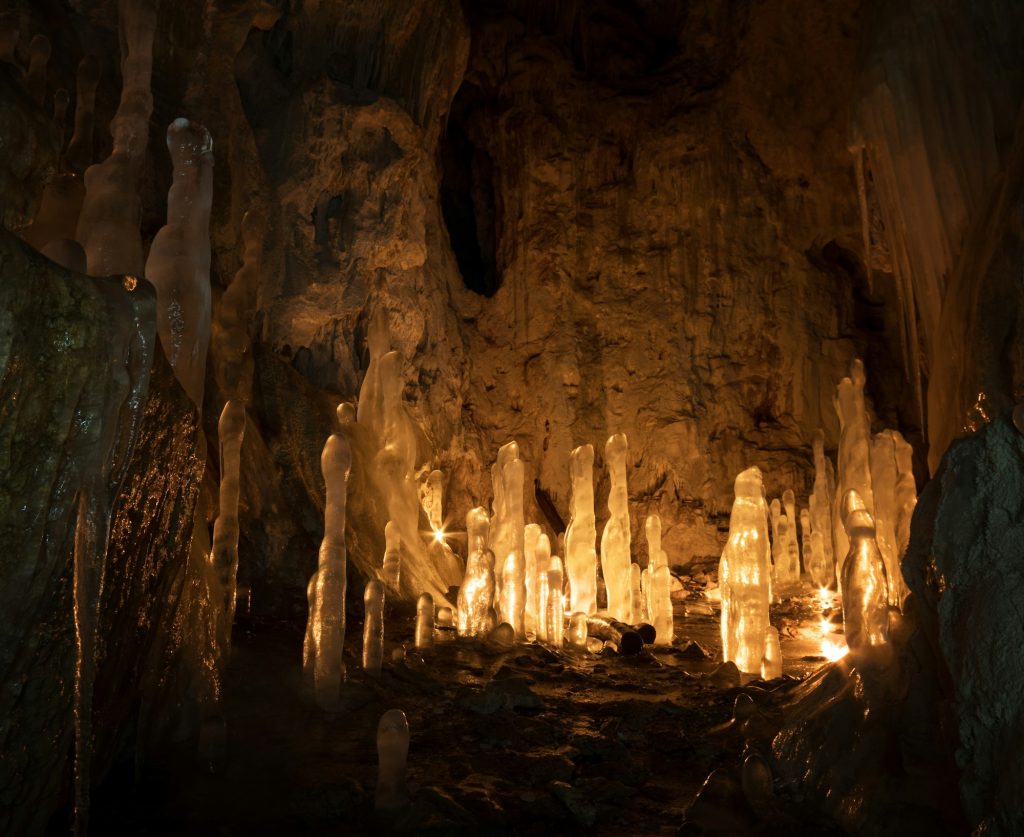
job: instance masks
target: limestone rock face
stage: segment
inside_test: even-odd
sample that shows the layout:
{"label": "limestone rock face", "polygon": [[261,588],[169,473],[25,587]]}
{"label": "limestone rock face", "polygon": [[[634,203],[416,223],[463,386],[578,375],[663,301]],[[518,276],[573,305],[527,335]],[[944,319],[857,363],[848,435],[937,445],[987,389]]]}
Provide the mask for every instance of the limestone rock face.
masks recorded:
{"label": "limestone rock face", "polygon": [[[147,691],[152,701],[167,673],[165,658],[185,560],[199,473],[195,452],[196,415],[161,354],[154,355],[155,295],[149,284],[116,278],[92,279],[67,273],[0,229],[0,399],[7,407],[0,416],[0,446],[5,451],[0,486],[0,530],[4,547],[0,560],[0,741],[0,829],[6,833],[39,833],[67,787],[63,785],[72,749],[72,711],[76,664],[73,589],[73,544],[78,496],[91,462],[82,448],[89,429],[117,423],[120,479],[109,488],[118,499],[113,516],[98,630],[99,637],[117,637],[116,645],[101,641],[95,691],[97,716],[96,766],[108,763],[126,719],[137,713]],[[110,378],[127,375],[142,398],[137,412],[111,399]],[[110,353],[123,357],[123,369],[109,364]]]}

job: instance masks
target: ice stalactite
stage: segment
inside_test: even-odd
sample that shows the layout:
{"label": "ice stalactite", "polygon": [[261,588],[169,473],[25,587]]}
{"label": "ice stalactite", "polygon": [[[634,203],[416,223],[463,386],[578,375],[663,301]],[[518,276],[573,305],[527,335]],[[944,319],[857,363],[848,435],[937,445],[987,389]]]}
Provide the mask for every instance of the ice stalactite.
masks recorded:
{"label": "ice stalactite", "polygon": [[888,639],[888,585],[884,560],[876,542],[874,522],[869,512],[850,503],[850,511],[845,521],[850,547],[843,563],[842,584],[842,601],[846,642],[851,651],[887,644]]}
{"label": "ice stalactite", "polygon": [[564,641],[563,568],[561,558],[557,556],[552,556],[547,566],[547,600],[546,604],[547,616],[547,640],[553,647],[562,648]]}
{"label": "ice stalactite", "polygon": [[401,537],[397,527],[393,521],[388,521],[384,529],[385,545],[385,551],[382,561],[380,576],[385,585],[395,593],[400,590],[401,574]]}
{"label": "ice stalactite", "polygon": [[730,518],[729,537],[719,564],[719,584],[722,599],[721,624],[723,647],[723,660],[732,661],[741,672],[759,672],[764,654],[766,630],[769,624],[769,588],[770,568],[768,556],[768,527],[761,472],[754,466],[740,473],[735,480],[735,497]]}
{"label": "ice stalactite", "polygon": [[394,709],[386,712],[381,717],[377,731],[378,775],[375,793],[375,810],[380,815],[391,817],[398,815],[410,804],[406,780],[407,761],[410,737],[408,722],[405,713],[400,710]]}
{"label": "ice stalactite", "polygon": [[569,465],[572,495],[571,504],[571,518],[565,534],[565,544],[566,568],[569,581],[570,611],[590,614],[597,612],[596,600],[597,584],[596,576],[597,562],[596,546],[597,542],[593,480],[594,447],[588,444],[576,448],[571,452]]}
{"label": "ice stalactite", "polygon": [[766,628],[764,644],[764,655],[761,663],[760,672],[763,680],[772,680],[782,676],[782,652],[778,630],[770,625]]}
{"label": "ice stalactite", "polygon": [[546,572],[546,567],[541,568],[538,564],[536,550],[538,541],[542,533],[541,527],[537,524],[531,523],[524,527],[524,549],[526,594],[525,629],[527,633],[537,634],[540,617],[539,609],[543,605],[539,595],[540,583],[539,578],[541,571]]}
{"label": "ice stalactite", "polygon": [[[871,486],[870,459],[870,431],[864,399],[865,374],[863,364],[858,358],[851,363],[850,376],[842,379],[837,387],[834,403],[840,424],[836,495],[834,501],[838,512],[840,502],[847,491],[856,489],[869,513],[873,511],[873,494]],[[842,514],[838,513],[833,518],[834,545],[837,558],[848,554],[849,544],[843,522]]]}
{"label": "ice stalactite", "polygon": [[167,201],[167,224],[156,234],[146,263],[145,274],[157,289],[158,299],[157,326],[164,352],[183,387],[197,407],[202,410],[207,355],[211,329],[210,244],[209,230],[213,183],[213,143],[208,131],[202,126],[179,117],[167,129],[167,144],[173,167],[173,178]]}
{"label": "ice stalactite", "polygon": [[435,619],[433,597],[428,593],[423,593],[417,603],[415,634],[414,640],[416,649],[426,649],[433,646],[433,636]]}
{"label": "ice stalactite", "polygon": [[835,534],[833,524],[833,510],[835,506],[835,477],[831,461],[826,455],[824,449],[824,432],[819,428],[814,434],[812,443],[815,474],[812,492],[809,500],[813,550],[815,533],[819,536],[821,549],[822,577],[814,580],[822,586],[832,587],[835,577],[835,561],[833,543]]}
{"label": "ice stalactite", "polygon": [[601,564],[608,595],[608,612],[614,617],[626,623],[632,623],[632,598],[630,584],[630,528],[626,467],[627,441],[625,434],[615,434],[608,438],[605,449],[605,458],[611,482],[608,503],[610,516],[602,534],[601,545]]}
{"label": "ice stalactite", "polygon": [[345,671],[343,653],[346,615],[345,602],[347,583],[347,558],[345,536],[345,522],[348,479],[351,467],[351,454],[346,437],[334,433],[326,442],[321,458],[321,468],[326,486],[324,537],[319,551],[318,568],[311,581],[312,592],[306,643],[304,668],[312,668],[316,701],[323,708],[329,710],[336,708]]}
{"label": "ice stalactite", "polygon": [[460,636],[484,636],[490,629],[490,618],[495,592],[494,554],[488,548],[489,519],[485,508],[477,507],[467,513],[468,558],[466,564],[466,573],[458,594],[457,629]]}
{"label": "ice stalactite", "polygon": [[[523,504],[524,466],[519,457],[518,443],[511,441],[499,448],[496,461],[491,470],[493,497],[489,544],[496,557],[496,579],[498,601],[503,594],[503,573],[509,554],[515,550],[522,556],[524,548],[523,538],[525,529]],[[499,613],[503,621],[511,621],[506,616]]]}
{"label": "ice stalactite", "polygon": [[379,579],[372,579],[365,585],[364,596],[364,619],[362,661],[363,668],[370,676],[380,676],[383,661],[384,617],[385,587]]}
{"label": "ice stalactite", "polygon": [[238,562],[239,523],[238,512],[240,489],[240,456],[246,421],[245,406],[240,402],[228,401],[223,408],[218,425],[221,471],[219,513],[214,523],[212,551],[210,558],[211,580],[210,589],[218,651],[224,658],[229,653],[235,611]]}
{"label": "ice stalactite", "polygon": [[37,104],[42,105],[46,98],[47,74],[47,69],[51,53],[51,45],[49,40],[45,35],[37,34],[31,41],[29,49],[29,63],[25,78],[26,87],[31,97],[35,100]]}
{"label": "ice stalactite", "polygon": [[896,496],[896,490],[899,478],[895,447],[894,430],[885,430],[873,436],[871,443],[870,462],[875,510],[873,517],[876,531],[876,542],[885,562],[890,604],[900,608],[909,592],[900,567],[900,550],[896,534],[899,512]]}
{"label": "ice stalactite", "polygon": [[85,196],[75,237],[85,250],[89,275],[101,276],[125,273],[138,276],[144,274],[143,251],[140,229],[141,207],[141,188],[153,101],[150,86],[151,79],[153,38],[156,22],[156,0],[122,0],[119,4],[119,20],[123,52],[121,65],[123,81],[120,103],[111,125],[113,149],[106,161],[90,166],[85,172]]}

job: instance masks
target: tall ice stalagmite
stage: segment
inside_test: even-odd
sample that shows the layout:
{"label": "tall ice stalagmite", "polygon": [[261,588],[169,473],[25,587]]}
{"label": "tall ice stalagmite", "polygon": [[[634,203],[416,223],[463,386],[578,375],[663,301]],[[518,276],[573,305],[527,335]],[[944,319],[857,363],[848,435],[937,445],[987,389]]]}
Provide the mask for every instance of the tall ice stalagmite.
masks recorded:
{"label": "tall ice stalagmite", "polygon": [[[519,567],[523,562],[525,526],[524,519],[524,464],[520,458],[518,444],[512,440],[499,449],[497,459],[491,470],[494,496],[490,533],[490,548],[494,552],[496,563],[497,600],[501,608],[506,601],[525,604],[525,570],[521,573],[517,572],[511,583],[523,586],[506,596],[504,573],[506,566]],[[521,629],[511,614],[499,612],[500,621],[511,623],[519,636]],[[509,557],[514,551],[518,556],[509,566]]]}
{"label": "tall ice stalagmite", "polygon": [[731,660],[742,672],[755,673],[760,671],[765,649],[765,637],[769,622],[769,581],[770,577],[767,512],[764,500],[761,471],[753,467],[740,473],[735,480],[735,497],[730,518],[729,537],[719,564],[719,583],[722,601],[721,624],[723,647],[723,660]]}
{"label": "tall ice stalagmite", "polygon": [[874,523],[869,511],[854,507],[845,520],[850,547],[843,565],[842,580],[842,600],[846,641],[851,650],[887,644],[888,638],[888,586],[884,560],[875,540]]}
{"label": "tall ice stalagmite", "polygon": [[214,523],[212,550],[210,558],[213,580],[211,587],[211,604],[215,609],[214,616],[218,650],[225,655],[230,647],[231,633],[235,613],[239,531],[238,510],[240,490],[240,456],[246,421],[245,406],[240,402],[228,401],[223,408],[218,425],[221,471],[219,502],[219,513]]}
{"label": "tall ice stalagmite", "polygon": [[[840,423],[840,431],[835,508],[839,512],[839,504],[848,490],[856,490],[868,512],[872,514],[874,507],[870,467],[870,431],[864,398],[865,374],[863,364],[858,358],[851,363],[850,376],[842,379],[837,387],[834,404]],[[837,513],[833,520],[834,544],[836,557],[848,554],[849,544],[841,513]]]}
{"label": "tall ice stalagmite", "polygon": [[601,563],[608,596],[608,611],[614,618],[626,623],[633,623],[630,571],[631,558],[630,545],[631,540],[626,467],[627,441],[625,434],[615,434],[608,438],[605,449],[605,458],[611,482],[608,503],[610,517],[602,533],[601,546]]}
{"label": "tall ice stalagmite", "polygon": [[597,582],[596,577],[597,561],[596,546],[597,542],[593,480],[593,467],[594,453],[593,446],[588,444],[576,448],[571,452],[569,464],[571,485],[571,517],[565,536],[566,569],[569,581],[570,611],[592,614],[597,610],[596,600]]}
{"label": "tall ice stalagmite", "polygon": [[885,562],[889,594],[889,603],[900,608],[909,591],[904,580],[900,564],[900,551],[896,531],[900,511],[896,496],[896,491],[899,478],[895,446],[895,431],[885,429],[872,437],[870,462],[874,500],[874,519],[877,544]]}
{"label": "tall ice stalagmite", "polygon": [[457,631],[460,636],[484,636],[491,628],[491,614],[495,592],[494,554],[487,548],[489,521],[485,508],[477,507],[468,512],[466,520],[468,543],[468,553],[465,576],[458,595]]}
{"label": "tall ice stalagmite", "polygon": [[364,622],[362,660],[363,669],[371,676],[379,676],[381,672],[383,657],[385,587],[379,579],[370,579],[364,588]]}
{"label": "tall ice stalagmite", "polygon": [[812,443],[815,474],[813,487],[809,502],[812,538],[812,555],[814,550],[815,534],[819,536],[821,551],[822,579],[815,578],[815,583],[828,587],[832,586],[835,575],[835,561],[833,545],[835,534],[832,522],[835,504],[835,479],[833,467],[824,450],[824,432],[819,428],[814,434]]}

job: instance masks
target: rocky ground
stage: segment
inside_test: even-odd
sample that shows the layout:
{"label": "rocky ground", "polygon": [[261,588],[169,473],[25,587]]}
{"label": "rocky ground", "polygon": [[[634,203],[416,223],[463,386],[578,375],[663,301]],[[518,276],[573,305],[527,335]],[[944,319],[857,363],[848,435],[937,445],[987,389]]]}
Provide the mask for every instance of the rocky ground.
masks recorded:
{"label": "rocky ground", "polygon": [[[737,797],[738,766],[746,749],[767,753],[767,742],[782,720],[779,708],[804,675],[824,664],[816,634],[822,606],[809,590],[774,607],[772,619],[782,634],[786,673],[780,680],[738,683],[728,667],[720,669],[717,604],[691,579],[676,600],[676,643],[633,657],[522,644],[508,647],[472,640],[441,642],[421,657],[412,648],[412,613],[401,608],[386,621],[387,650],[405,658],[386,663],[380,679],[367,678],[359,665],[359,614],[350,617],[344,708],[338,715],[324,715],[303,692],[300,668],[303,625],[240,617],[226,690],[227,745],[221,752],[215,743],[201,757],[195,740],[164,751],[145,765],[137,784],[129,763],[116,770],[94,799],[94,833],[171,834],[324,834],[399,831],[441,834],[652,834],[677,832],[708,774],[723,767],[684,832],[751,833],[832,833],[781,786],[769,800]],[[408,775],[413,804],[407,816],[392,824],[374,818],[377,720],[392,707],[406,712],[411,732]]]}

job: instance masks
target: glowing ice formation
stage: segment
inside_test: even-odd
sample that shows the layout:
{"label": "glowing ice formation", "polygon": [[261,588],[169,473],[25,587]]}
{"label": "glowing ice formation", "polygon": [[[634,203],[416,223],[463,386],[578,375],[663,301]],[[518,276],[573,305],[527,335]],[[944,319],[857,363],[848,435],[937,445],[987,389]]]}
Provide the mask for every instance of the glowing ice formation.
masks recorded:
{"label": "glowing ice formation", "polygon": [[432,647],[433,643],[434,623],[434,605],[432,596],[428,593],[423,593],[417,603],[415,634],[415,648],[424,649]]}
{"label": "glowing ice formation", "polygon": [[209,227],[213,182],[213,146],[211,137],[204,127],[179,118],[167,130],[167,143],[173,166],[173,181],[168,193],[166,225],[155,236],[146,264],[145,275],[156,288],[158,299],[157,329],[165,354],[177,377],[193,402],[202,409],[207,354],[211,325],[210,250]]}
{"label": "glowing ice formation", "polygon": [[[521,559],[524,548],[524,513],[523,504],[524,464],[519,458],[519,447],[514,440],[499,448],[497,458],[491,470],[493,497],[493,513],[490,532],[490,546],[496,557],[496,579],[500,618],[513,624],[518,631],[518,626],[508,614],[500,612],[504,582],[503,574],[510,552],[517,551]],[[517,603],[521,600],[525,603],[525,571],[523,575],[523,590],[514,592],[510,599]]]}
{"label": "glowing ice formation", "polygon": [[[809,501],[811,521],[811,534],[812,557],[822,576],[813,580],[821,586],[831,587],[835,576],[835,560],[833,548],[834,529],[833,524],[833,512],[835,505],[835,478],[831,460],[826,457],[824,450],[824,433],[820,429],[815,432],[812,443],[815,468],[815,479]],[[820,557],[814,555],[815,543],[815,535],[820,545]]]}
{"label": "glowing ice formation", "polygon": [[540,533],[535,546],[535,560],[537,567],[538,599],[538,615],[537,630],[538,640],[545,641],[550,637],[551,627],[549,623],[549,609],[548,605],[550,592],[548,571],[551,561],[551,550],[549,538],[546,534]]}
{"label": "glowing ice formation", "polygon": [[486,510],[480,506],[468,512],[466,520],[469,553],[466,564],[466,573],[458,594],[457,629],[460,636],[485,636],[491,628],[491,613],[495,591],[494,554],[487,548],[489,521]]}
{"label": "glowing ice formation", "polygon": [[641,568],[636,562],[630,564],[629,573],[629,578],[631,598],[631,606],[630,610],[631,614],[630,621],[635,622],[643,621],[644,617],[643,612],[643,604],[641,586]]}
{"label": "glowing ice formation", "polygon": [[[869,513],[873,513],[873,498],[869,460],[870,454],[870,432],[864,399],[865,374],[863,364],[858,358],[851,363],[850,377],[843,378],[837,387],[834,402],[840,425],[836,495],[834,501],[838,506],[846,492],[852,489],[857,491]],[[848,554],[849,545],[841,514],[836,514],[833,523],[835,553],[837,557]]]}
{"label": "glowing ice formation", "polygon": [[782,676],[782,653],[778,630],[770,624],[766,629],[764,642],[765,648],[760,670],[762,680],[773,680]]}
{"label": "glowing ice formation", "polygon": [[351,467],[351,454],[346,437],[334,433],[326,442],[321,457],[321,468],[326,486],[325,531],[319,554],[318,568],[310,583],[311,597],[307,639],[304,649],[304,669],[312,669],[316,702],[324,709],[336,708],[345,669],[342,656],[345,630],[345,603],[347,580],[347,559],[345,537],[345,520],[347,496],[347,483]]}
{"label": "glowing ice formation", "polygon": [[589,635],[587,626],[588,618],[588,614],[581,612],[576,612],[571,615],[569,622],[569,628],[565,638],[570,644],[578,648],[586,648]]}
{"label": "glowing ice formation", "polygon": [[378,676],[381,671],[383,656],[383,642],[384,634],[383,613],[385,594],[384,584],[378,579],[371,579],[366,585],[364,592],[364,621],[362,659],[362,667],[370,676]]}
{"label": "glowing ice formation", "polygon": [[719,584],[722,599],[721,626],[723,645],[723,660],[734,662],[740,671],[751,673],[759,672],[764,653],[765,633],[769,623],[769,595],[768,528],[761,473],[757,467],[740,472],[735,481],[735,498],[731,513],[729,536],[719,564]]}
{"label": "glowing ice formation", "polygon": [[571,452],[569,464],[572,494],[571,501],[571,517],[565,536],[566,568],[569,580],[570,608],[573,612],[595,613],[597,608],[596,593],[597,589],[596,570],[597,560],[596,547],[597,543],[593,480],[594,447],[588,444],[576,448]]}
{"label": "glowing ice formation", "polygon": [[123,86],[119,105],[111,125],[114,149],[104,162],[90,166],[85,172],[85,196],[76,237],[86,252],[89,275],[100,276],[116,274],[144,275],[143,249],[140,228],[142,209],[140,196],[153,102],[150,88],[153,36],[156,24],[156,0],[137,0],[120,4]]}
{"label": "glowing ice formation", "polygon": [[240,488],[240,454],[246,422],[245,406],[239,402],[229,400],[223,408],[218,425],[221,471],[219,513],[214,523],[212,551],[210,558],[214,579],[212,594],[218,647],[226,652],[230,646],[231,632],[235,613],[239,531],[238,511]]}
{"label": "glowing ice formation", "polygon": [[[527,633],[537,634],[540,621],[540,609],[543,601],[540,597],[540,580],[541,568],[537,561],[536,550],[538,541],[542,533],[541,527],[537,524],[532,523],[525,525],[524,534],[525,582],[526,594],[525,617],[525,629]],[[546,566],[542,569],[546,573]]]}
{"label": "glowing ice formation", "polygon": [[563,586],[563,571],[561,559],[557,555],[551,557],[546,574],[547,578],[547,642],[557,648],[561,648],[564,642],[564,610],[562,590]]}
{"label": "glowing ice formation", "polygon": [[393,709],[384,713],[380,720],[377,733],[378,775],[375,796],[375,809],[377,813],[386,816],[393,816],[402,812],[409,804],[409,798],[406,781],[406,770],[410,736],[408,723],[405,714],[401,710]]}
{"label": "glowing ice formation", "polygon": [[359,394],[357,410],[357,420],[359,424],[371,430],[378,438],[382,438],[384,427],[384,399],[381,372],[381,361],[390,350],[390,338],[387,314],[383,309],[377,308],[370,319],[367,338],[369,353],[369,362]]}
{"label": "glowing ice formation", "polygon": [[402,540],[397,527],[393,521],[388,521],[384,529],[385,543],[385,552],[383,558],[381,572],[381,580],[394,592],[398,592],[400,588],[401,574],[401,548]]}
{"label": "glowing ice formation", "polygon": [[525,638],[525,567],[522,552],[513,549],[506,557],[503,568],[499,602],[501,619],[512,626],[517,638]]}
{"label": "glowing ice formation", "polygon": [[671,597],[671,575],[667,562],[667,554],[661,550],[659,560],[651,575],[651,598],[654,608],[651,618],[652,624],[656,631],[656,644],[663,645],[672,645],[674,638],[674,620]]}
{"label": "glowing ice formation", "polygon": [[852,650],[887,644],[888,638],[888,586],[884,561],[875,541],[875,529],[871,515],[867,510],[854,508],[845,520],[850,547],[843,565],[842,582],[842,599],[846,644]]}
{"label": "glowing ice formation", "polygon": [[610,478],[608,505],[610,516],[602,534],[601,545],[601,563],[608,596],[608,613],[626,623],[633,622],[630,576],[631,555],[630,550],[630,527],[626,470],[627,440],[625,434],[614,434],[606,441],[605,458]]}
{"label": "glowing ice formation", "polygon": [[888,598],[891,605],[900,607],[909,591],[903,578],[900,562],[901,557],[896,531],[900,511],[896,497],[896,490],[899,478],[895,447],[894,430],[885,430],[872,437],[870,462],[874,504],[873,518],[875,525],[876,541],[885,563],[888,582]]}
{"label": "glowing ice formation", "polygon": [[775,566],[775,577],[778,584],[787,585],[799,582],[800,577],[799,556],[796,541],[795,527],[792,520],[785,514],[781,514],[778,519],[777,528],[778,535],[773,547],[773,554]]}

